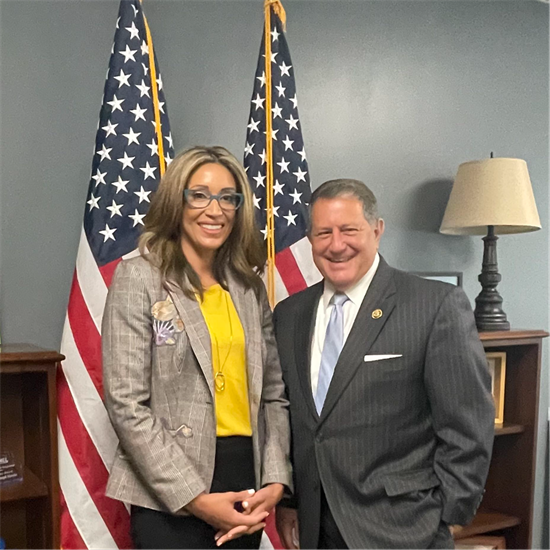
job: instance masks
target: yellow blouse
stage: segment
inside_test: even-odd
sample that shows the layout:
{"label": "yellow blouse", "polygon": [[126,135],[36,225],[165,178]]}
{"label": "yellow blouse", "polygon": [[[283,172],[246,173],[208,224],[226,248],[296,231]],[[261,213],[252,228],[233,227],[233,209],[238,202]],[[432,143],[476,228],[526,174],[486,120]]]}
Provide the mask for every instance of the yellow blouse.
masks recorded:
{"label": "yellow blouse", "polygon": [[245,339],[243,328],[229,293],[218,284],[205,289],[203,300],[199,300],[201,310],[209,330],[212,344],[212,358],[215,383],[215,397],[217,428],[217,436],[252,436],[249,407]]}

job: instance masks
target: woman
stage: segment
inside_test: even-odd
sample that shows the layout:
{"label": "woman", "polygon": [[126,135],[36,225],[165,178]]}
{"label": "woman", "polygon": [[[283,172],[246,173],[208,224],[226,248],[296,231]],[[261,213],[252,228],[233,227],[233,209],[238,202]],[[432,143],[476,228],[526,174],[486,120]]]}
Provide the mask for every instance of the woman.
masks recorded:
{"label": "woman", "polygon": [[120,441],[107,489],[107,495],[131,505],[132,534],[136,548],[213,548],[221,544],[233,548],[258,548],[267,512],[281,499],[284,487],[291,488],[288,415],[281,372],[272,329],[271,314],[259,274],[264,263],[264,255],[254,222],[254,205],[245,172],[236,159],[223,147],[195,147],[177,156],[166,171],[146,217],[139,257],[122,262],[117,268],[108,295],[102,328],[105,398],[109,414]]}

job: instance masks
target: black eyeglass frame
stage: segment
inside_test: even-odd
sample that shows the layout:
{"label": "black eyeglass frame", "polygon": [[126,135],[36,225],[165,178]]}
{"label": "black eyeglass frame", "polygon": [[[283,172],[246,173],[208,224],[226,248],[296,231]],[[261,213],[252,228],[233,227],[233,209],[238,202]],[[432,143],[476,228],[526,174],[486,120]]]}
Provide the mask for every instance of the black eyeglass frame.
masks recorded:
{"label": "black eyeglass frame", "polygon": [[[217,200],[218,204],[222,210],[227,211],[236,211],[243,205],[244,201],[244,194],[236,192],[234,193],[226,193],[213,194],[209,195],[208,203],[204,206],[199,207],[191,205],[189,201],[189,197],[194,190],[186,188],[183,193],[185,201],[188,207],[192,209],[203,209],[207,208],[211,204],[212,200]],[[234,197],[238,197],[238,202],[234,209],[224,207],[220,201],[220,198],[228,195]],[[206,192],[200,191],[202,193],[207,196]]]}

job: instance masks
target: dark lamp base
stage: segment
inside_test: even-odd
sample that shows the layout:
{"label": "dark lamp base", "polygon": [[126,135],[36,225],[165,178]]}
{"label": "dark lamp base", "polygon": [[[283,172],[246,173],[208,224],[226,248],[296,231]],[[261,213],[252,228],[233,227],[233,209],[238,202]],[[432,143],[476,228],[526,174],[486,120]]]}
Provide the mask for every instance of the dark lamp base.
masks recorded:
{"label": "dark lamp base", "polygon": [[504,313],[504,320],[488,318],[488,316],[484,314],[479,315],[477,311],[474,312],[476,324],[478,331],[482,332],[489,331],[510,331],[510,323],[506,320],[506,316]]}
{"label": "dark lamp base", "polygon": [[496,244],[498,238],[494,233],[494,226],[488,226],[488,234],[483,238],[484,244],[484,253],[481,274],[477,277],[483,289],[475,300],[476,304],[474,314],[478,331],[506,331],[510,330],[510,324],[507,320],[507,316],[501,307],[503,300],[497,290],[497,286],[501,279],[501,276],[498,271]]}

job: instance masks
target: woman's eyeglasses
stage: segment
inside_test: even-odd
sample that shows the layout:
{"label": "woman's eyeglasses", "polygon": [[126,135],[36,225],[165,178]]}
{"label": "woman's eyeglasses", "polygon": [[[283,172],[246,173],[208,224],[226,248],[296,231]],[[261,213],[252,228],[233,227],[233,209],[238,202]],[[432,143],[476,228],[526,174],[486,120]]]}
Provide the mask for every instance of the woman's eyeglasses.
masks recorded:
{"label": "woman's eyeglasses", "polygon": [[203,191],[190,189],[184,189],[184,197],[187,204],[190,208],[197,209],[203,209],[208,207],[213,200],[217,200],[221,209],[225,211],[235,211],[242,205],[244,198],[243,193],[231,193],[209,194]]}

